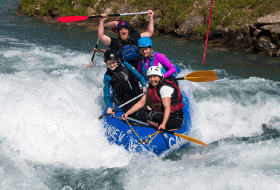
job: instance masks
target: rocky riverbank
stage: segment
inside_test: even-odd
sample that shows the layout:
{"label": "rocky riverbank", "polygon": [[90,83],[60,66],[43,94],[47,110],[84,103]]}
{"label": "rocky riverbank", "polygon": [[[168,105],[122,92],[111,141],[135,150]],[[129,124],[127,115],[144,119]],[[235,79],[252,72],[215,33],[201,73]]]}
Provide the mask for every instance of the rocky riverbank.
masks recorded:
{"label": "rocky riverbank", "polygon": [[[211,26],[209,35],[209,43],[215,43],[216,45],[226,45],[226,46],[234,47],[239,50],[243,50],[248,52],[258,53],[265,56],[278,57],[280,56],[280,11],[274,9],[273,13],[265,15],[262,13],[262,14],[255,14],[253,9],[257,9],[258,6],[264,6],[261,4],[257,6],[256,4],[254,8],[252,5],[239,9],[230,9],[230,11],[215,11],[215,5],[213,9],[213,16],[212,15]],[[155,35],[161,35],[161,34],[174,34],[175,36],[186,37],[193,40],[205,40],[208,19],[209,19],[209,9],[211,0],[198,0],[198,1],[193,0],[192,4],[189,4],[185,9],[190,11],[186,11],[186,14],[178,14],[177,16],[170,9],[168,13],[163,11],[168,9],[154,3],[148,6],[155,11],[155,15],[154,15]],[[30,5],[28,8],[26,8],[27,4],[22,3],[24,0],[21,0],[21,2],[18,9],[18,16],[35,16],[41,19],[45,22],[57,23],[58,24],[86,26],[87,30],[97,30],[99,19],[88,19],[84,21],[74,22],[74,23],[59,23],[56,18],[65,15],[79,15],[78,10],[85,5],[79,2],[83,0],[69,1],[70,9],[76,10],[76,13],[72,11],[72,14],[63,11],[62,8],[59,8],[59,4],[53,4],[54,7],[50,7],[49,5],[46,11],[46,4],[43,3],[44,1]],[[83,8],[86,10],[86,15],[96,15],[106,11],[107,14],[113,13],[139,12],[147,9],[147,7],[136,6],[134,1],[134,4],[127,3],[127,1],[121,4],[120,2],[109,2],[104,4],[101,6],[101,1],[97,1],[95,3],[92,3]],[[125,17],[126,18],[116,17],[114,19],[123,19],[129,22],[134,27],[139,30],[147,28],[147,26],[149,19],[147,15],[136,15],[136,16]],[[220,9],[219,6],[223,7],[222,3],[220,6],[219,1],[215,1],[217,9]],[[242,15],[246,15],[248,18],[242,20]],[[246,14],[241,11],[247,11]],[[258,17],[258,16],[263,14],[264,16]]]}

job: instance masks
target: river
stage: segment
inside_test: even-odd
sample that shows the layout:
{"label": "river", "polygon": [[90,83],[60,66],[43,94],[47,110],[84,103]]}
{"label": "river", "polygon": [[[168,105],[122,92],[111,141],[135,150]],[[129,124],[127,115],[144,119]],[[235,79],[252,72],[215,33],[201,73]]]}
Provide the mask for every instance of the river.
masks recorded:
{"label": "river", "polygon": [[[102,86],[106,66],[103,61],[102,54],[96,54],[94,61],[97,67],[90,69],[83,69],[90,63],[93,48],[97,40],[97,32],[87,31],[82,27],[44,23],[33,17],[16,17],[19,0],[1,0],[0,9],[0,159],[0,190],[47,190],[110,189],[114,190],[159,189],[219,190],[232,189],[264,189],[275,190],[280,189],[280,178],[279,174],[280,162],[280,76],[280,58],[271,58],[232,49],[208,46],[204,65],[202,61],[204,43],[170,36],[160,36],[152,38],[155,50],[166,55],[179,65],[182,71],[179,76],[184,76],[190,72],[202,70],[214,70],[219,78],[216,82],[200,83],[181,81],[180,86],[183,91],[193,95],[190,102],[193,110],[191,131],[188,135],[207,143],[210,147],[205,147],[192,143],[188,147],[170,154],[165,154],[159,157],[154,155],[129,152],[123,148],[107,141],[102,123],[98,118],[103,112]],[[101,42],[99,48],[107,48]]]}

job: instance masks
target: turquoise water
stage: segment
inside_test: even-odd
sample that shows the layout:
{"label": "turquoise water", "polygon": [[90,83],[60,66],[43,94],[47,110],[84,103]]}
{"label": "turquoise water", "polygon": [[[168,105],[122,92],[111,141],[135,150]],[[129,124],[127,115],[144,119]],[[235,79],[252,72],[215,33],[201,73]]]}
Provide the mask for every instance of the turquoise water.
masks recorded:
{"label": "turquoise water", "polygon": [[[83,69],[90,63],[93,48],[97,40],[97,32],[86,31],[83,27],[68,26],[43,23],[35,18],[25,17],[16,17],[19,0],[2,0],[0,6],[0,160],[0,190],[33,189],[67,190],[74,189],[194,189],[279,189],[280,185],[279,171],[280,161],[279,141],[280,121],[279,58],[270,58],[231,49],[224,49],[208,46],[204,65],[202,61],[204,43],[168,36],[153,37],[154,49],[166,55],[179,65],[182,70],[181,77],[193,71],[204,70],[216,70],[218,81],[208,83],[180,82],[181,89],[190,95],[193,112],[192,128],[190,136],[209,144],[208,148],[192,143],[189,147],[171,154],[157,157],[151,153],[146,155],[128,152],[123,148],[109,143],[105,137],[102,123],[97,119],[103,112],[102,107],[103,103],[102,94],[103,76],[106,70],[101,54],[97,54],[94,60],[96,67],[92,69]],[[106,48],[101,42],[100,48]]]}

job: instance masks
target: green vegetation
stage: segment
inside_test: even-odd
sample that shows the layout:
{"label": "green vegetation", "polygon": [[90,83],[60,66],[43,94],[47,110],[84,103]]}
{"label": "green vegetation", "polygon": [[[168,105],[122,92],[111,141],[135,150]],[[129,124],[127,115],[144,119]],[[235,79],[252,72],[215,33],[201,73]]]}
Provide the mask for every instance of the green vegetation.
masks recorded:
{"label": "green vegetation", "polygon": [[[130,4],[133,10],[138,11],[142,11],[148,8],[152,9],[157,13],[157,17],[161,18],[160,25],[165,26],[173,25],[177,26],[183,22],[187,18],[194,15],[201,15],[205,17],[209,17],[210,3],[209,5],[210,0],[134,0],[127,1],[125,0],[104,0],[100,1],[96,0],[20,0],[20,4],[23,10],[31,16],[47,16],[51,15],[53,10],[60,10],[60,16],[77,15],[83,16],[88,15],[88,7],[93,8],[95,5],[95,14],[97,15],[103,13],[108,6],[113,2],[112,9],[114,13],[119,7],[125,4]],[[210,30],[212,30],[226,27],[233,28],[237,28],[242,24],[248,23],[249,24],[253,23],[260,17],[280,10],[280,0],[215,0],[212,14]],[[205,35],[207,30],[207,22],[204,26],[196,28],[195,31]],[[38,8],[40,4],[40,10]]]}

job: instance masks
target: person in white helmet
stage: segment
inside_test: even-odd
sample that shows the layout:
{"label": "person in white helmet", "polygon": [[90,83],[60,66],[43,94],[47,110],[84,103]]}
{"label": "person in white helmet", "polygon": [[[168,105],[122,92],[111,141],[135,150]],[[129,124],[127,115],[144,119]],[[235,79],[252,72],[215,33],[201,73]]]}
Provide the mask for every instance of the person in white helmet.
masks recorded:
{"label": "person in white helmet", "polygon": [[183,107],[182,96],[179,87],[173,82],[166,79],[163,79],[163,75],[159,66],[153,66],[148,69],[147,74],[149,81],[149,86],[145,95],[132,107],[121,117],[125,120],[127,119],[128,115],[132,114],[137,111],[144,107],[147,111],[147,122],[151,125],[158,127],[158,130],[165,129],[172,129],[179,128],[183,125],[184,119],[184,114],[182,109]]}

